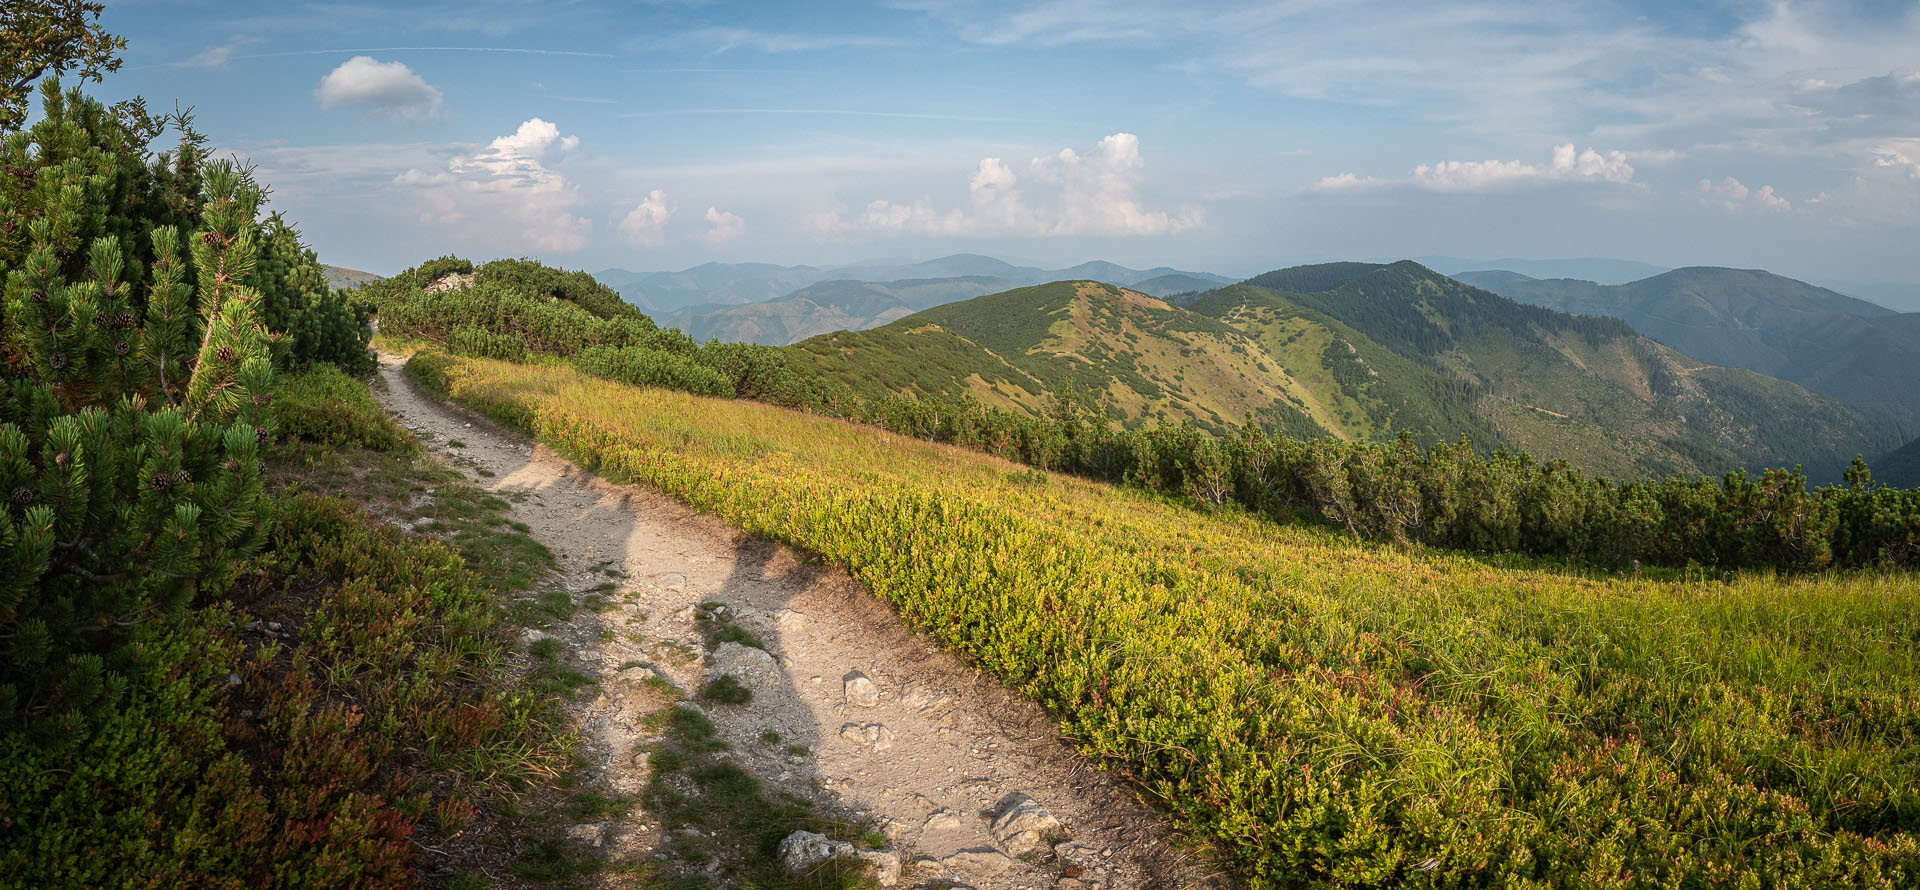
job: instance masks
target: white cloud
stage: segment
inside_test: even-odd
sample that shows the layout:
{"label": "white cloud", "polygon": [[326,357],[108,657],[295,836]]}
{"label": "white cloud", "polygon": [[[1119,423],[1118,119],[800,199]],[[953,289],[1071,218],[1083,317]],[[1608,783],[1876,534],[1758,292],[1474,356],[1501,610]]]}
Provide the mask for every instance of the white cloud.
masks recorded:
{"label": "white cloud", "polygon": [[625,215],[618,227],[621,234],[629,243],[640,246],[658,246],[664,242],[664,226],[675,210],[662,189],[652,189],[647,196]]}
{"label": "white cloud", "polygon": [[[369,116],[413,121],[429,119],[441,115],[443,94],[399,61],[382,63],[368,56],[354,56],[323,77],[316,94],[322,108],[328,110],[345,106],[364,107]],[[224,64],[226,55],[218,60]]]}
{"label": "white cloud", "polygon": [[1351,172],[1345,172],[1338,175],[1323,177],[1314,184],[1313,189],[1320,191],[1336,191],[1358,189],[1387,184],[1387,181],[1372,177],[1361,177]]}
{"label": "white cloud", "polygon": [[1775,212],[1784,212],[1792,210],[1792,204],[1786,199],[1776,194],[1772,186],[1767,185],[1754,190],[1733,177],[1727,176],[1717,183],[1704,179],[1698,184],[1702,200],[1709,204],[1723,207],[1731,212],[1740,212],[1751,209]]}
{"label": "white cloud", "polygon": [[[1033,158],[1026,167],[1031,181],[1042,186],[1050,199],[1039,206],[1030,204],[1012,167],[999,157],[982,158],[968,180],[969,207],[939,211],[928,197],[906,204],[879,199],[868,204],[851,226],[945,236],[989,234],[1052,236],[1124,236],[1179,233],[1203,225],[1203,210],[1192,205],[1175,212],[1145,209],[1138,196],[1145,166],[1136,135],[1122,132],[1104,138],[1085,156],[1068,147],[1050,156]],[[815,231],[835,231],[835,227],[815,213],[809,227]]]}
{"label": "white cloud", "polygon": [[712,226],[704,237],[711,244],[718,246],[731,242],[744,233],[746,225],[743,218],[731,212],[721,211],[716,207],[709,206],[704,218]]}
{"label": "white cloud", "polygon": [[1551,161],[1544,167],[1517,160],[1449,161],[1415,167],[1411,180],[1414,184],[1436,191],[1477,191],[1529,182],[1554,181],[1579,181],[1621,183],[1631,182],[1634,170],[1623,152],[1613,151],[1603,154],[1591,148],[1579,153],[1571,143],[1554,147]]}
{"label": "white cloud", "polygon": [[1635,170],[1623,151],[1600,152],[1592,148],[1578,152],[1571,143],[1556,146],[1548,163],[1539,165],[1517,160],[1453,161],[1417,165],[1408,178],[1401,180],[1384,179],[1347,172],[1321,178],[1310,189],[1314,191],[1340,191],[1396,185],[1412,186],[1438,192],[1472,192],[1516,188],[1534,184],[1554,182],[1632,183]]}
{"label": "white cloud", "polygon": [[550,156],[572,150],[579,144],[576,136],[562,137],[554,124],[537,117],[522,123],[515,132],[495,139],[481,151],[453,156],[443,171],[406,170],[393,179],[396,184],[416,188],[412,196],[422,208],[421,222],[446,228],[473,242],[475,252],[490,250],[507,253],[524,252],[530,247],[558,252],[576,251],[586,246],[592,222],[574,212],[581,200],[578,188],[547,164]]}

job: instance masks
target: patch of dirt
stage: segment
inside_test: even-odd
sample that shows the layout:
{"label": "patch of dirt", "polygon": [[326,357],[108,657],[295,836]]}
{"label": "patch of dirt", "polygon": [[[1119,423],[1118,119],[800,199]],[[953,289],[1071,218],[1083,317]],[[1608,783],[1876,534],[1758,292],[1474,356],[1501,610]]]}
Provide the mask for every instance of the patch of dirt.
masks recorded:
{"label": "patch of dirt", "polygon": [[[819,566],[786,548],[748,537],[657,492],[601,480],[527,438],[420,391],[401,372],[403,359],[382,355],[377,399],[475,485],[515,500],[511,514],[557,557],[558,573],[544,590],[565,589],[583,608],[550,632],[564,642],[562,661],[599,681],[573,707],[587,758],[586,785],[636,795],[649,780],[642,749],[659,739],[644,719],[668,701],[645,678],[656,674],[690,693],[725,672],[753,691],[752,701],[736,705],[698,702],[732,748],[728,758],[772,787],[882,830],[906,866],[897,886],[999,888],[1160,888],[1229,886],[1206,858],[1172,843],[1170,830],[1127,788],[1066,746],[1044,712],[902,626],[896,615],[842,570]],[[660,829],[637,807],[627,816],[575,828],[616,866],[664,858]],[[1023,793],[1058,819],[1063,829],[1012,838],[990,815]],[[765,643],[766,657],[736,643],[705,644],[700,615],[714,613],[720,603],[729,622]]]}

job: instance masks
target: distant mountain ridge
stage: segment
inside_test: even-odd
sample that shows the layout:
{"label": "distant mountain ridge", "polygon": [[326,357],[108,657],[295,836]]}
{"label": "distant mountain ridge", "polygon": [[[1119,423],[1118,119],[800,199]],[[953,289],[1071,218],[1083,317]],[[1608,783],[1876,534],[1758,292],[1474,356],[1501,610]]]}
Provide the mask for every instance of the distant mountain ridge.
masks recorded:
{"label": "distant mountain ridge", "polygon": [[1706,362],[1757,371],[1854,403],[1889,411],[1910,425],[1920,425],[1920,321],[1920,313],[1902,313],[1834,291],[1758,270],[1690,266],[1618,286],[1571,279],[1538,280],[1506,270],[1462,272],[1453,277],[1514,299],[1566,312],[1622,318],[1643,334]]}
{"label": "distant mountain ridge", "polygon": [[[827,331],[870,327],[942,303],[1055,280],[1088,279],[1126,286],[1138,285],[1168,294],[1205,289],[1232,282],[1224,276],[1159,267],[1140,271],[1101,260],[1057,270],[1015,265],[989,256],[958,254],[922,262],[866,264],[831,268],[761,264],[708,264],[679,272],[640,274],[612,268],[595,276],[620,291],[625,298],[656,315],[666,326],[679,327],[696,338],[784,345]],[[875,300],[893,300],[891,305],[875,304]]]}
{"label": "distant mountain ridge", "polygon": [[343,288],[356,289],[366,284],[383,280],[385,277],[370,272],[327,264],[322,265],[330,288],[337,289]]}
{"label": "distant mountain ridge", "polygon": [[1107,406],[1111,419],[1124,424],[1187,420],[1217,433],[1229,431],[1245,417],[1296,435],[1380,440],[1406,429],[1424,443],[1467,437],[1483,448],[1506,442],[1543,458],[1562,457],[1590,471],[1630,479],[1676,472],[1710,475],[1736,468],[1804,464],[1815,478],[1834,479],[1853,454],[1882,454],[1904,441],[1893,420],[1749,371],[1711,366],[1643,337],[1618,319],[1579,316],[1519,303],[1407,262],[1389,264],[1339,263],[1280,270],[1209,292],[1187,309],[1127,288],[1082,279],[1022,288],[937,307],[869,330],[824,334],[789,348],[793,363],[873,397],[890,392],[942,397],[967,395],[1001,407],[1036,412],[1070,392]]}

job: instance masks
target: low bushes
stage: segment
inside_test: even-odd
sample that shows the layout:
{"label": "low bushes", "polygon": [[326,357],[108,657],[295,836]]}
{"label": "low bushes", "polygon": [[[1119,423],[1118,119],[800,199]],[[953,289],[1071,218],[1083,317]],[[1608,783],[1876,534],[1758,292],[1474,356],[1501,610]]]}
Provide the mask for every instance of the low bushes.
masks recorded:
{"label": "low bushes", "polygon": [[443,358],[420,361],[457,400],[520,426],[610,476],[645,482],[746,529],[839,562],[911,620],[1056,714],[1070,740],[1140,784],[1178,823],[1219,847],[1252,887],[1631,887],[1903,888],[1920,881],[1920,588],[1907,573],[1867,573],[1671,582],[1514,569],[1416,548],[1374,548],[1310,527],[1276,525],[1233,510],[1200,513],[1151,497],[1058,476],[1039,486],[1002,462],[801,414],[583,379],[565,368]]}
{"label": "low bushes", "polygon": [[641,347],[590,347],[574,357],[574,365],[585,373],[622,383],[675,389],[699,395],[732,398],[735,394],[733,386],[726,376],[690,357]]}
{"label": "low bushes", "polygon": [[0,885],[45,888],[217,887],[397,888],[414,886],[417,842],[460,829],[476,810],[458,779],[515,780],[542,774],[557,755],[541,708],[511,692],[501,668],[510,644],[489,597],[448,547],[373,523],[341,501],[301,494],[280,502],[270,540],[223,601],[206,604],[177,621],[140,627],[122,702],[56,746],[34,743],[23,733],[0,734]]}
{"label": "low bushes", "polygon": [[374,401],[366,384],[329,365],[321,365],[304,372],[280,376],[269,411],[279,435],[327,446],[370,449],[376,451],[410,450],[416,443]]}

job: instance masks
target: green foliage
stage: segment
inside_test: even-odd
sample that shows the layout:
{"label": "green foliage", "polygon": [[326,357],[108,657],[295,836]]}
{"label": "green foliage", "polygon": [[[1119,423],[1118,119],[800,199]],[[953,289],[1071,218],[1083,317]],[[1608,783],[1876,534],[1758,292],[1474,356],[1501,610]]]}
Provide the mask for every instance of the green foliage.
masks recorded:
{"label": "green foliage", "polygon": [[269,412],[280,435],[326,446],[405,452],[416,448],[416,442],[374,400],[366,385],[332,365],[320,365],[303,372],[282,376],[277,380]]}
{"label": "green foliage", "polygon": [[630,347],[591,347],[574,356],[574,364],[583,372],[591,375],[634,385],[655,386],[686,391],[701,395],[729,398],[734,395],[734,389],[727,377],[720,372],[700,363],[693,357],[646,348]]}
{"label": "green foliage", "polygon": [[476,284],[498,284],[538,299],[564,301],[577,306],[600,318],[607,319],[621,318],[651,322],[639,309],[628,303],[614,290],[601,284],[584,271],[565,271],[551,268],[532,260],[515,260],[501,259],[482,265],[473,271]]}
{"label": "green foliage", "polygon": [[447,337],[447,347],[450,352],[461,355],[467,355],[521,362],[527,361],[530,357],[530,352],[523,337],[515,333],[497,333],[478,326],[467,325],[453,329]]}
{"label": "green foliage", "polygon": [[370,297],[382,301],[378,308],[383,335],[446,343],[456,329],[478,328],[496,335],[520,337],[530,353],[565,357],[591,346],[641,345],[674,352],[691,353],[695,345],[671,332],[659,332],[645,316],[608,319],[597,316],[574,303],[538,297],[501,282],[477,283],[468,287],[406,292],[404,283],[412,276],[406,274],[366,287]]}
{"label": "green foliage", "polygon": [[[453,832],[474,809],[453,791],[459,780],[524,778],[552,769],[553,735],[535,703],[512,693],[501,670],[508,641],[487,595],[449,547],[375,524],[340,501],[301,494],[281,502],[271,538],[229,595],[252,615],[225,602],[136,628],[130,647],[127,696],[62,746],[37,744],[20,731],[0,735],[0,885],[49,888],[196,887],[401,888],[415,885],[416,836]],[[271,617],[284,632],[269,636],[256,616]]]}
{"label": "green foliage", "polygon": [[121,119],[97,102],[50,79],[43,86],[45,117],[28,131],[7,134],[0,156],[10,175],[0,180],[0,362],[10,377],[0,397],[0,563],[10,568],[0,602],[0,720],[70,730],[90,709],[109,704],[123,684],[129,628],[169,618],[201,594],[217,593],[230,579],[233,563],[257,549],[262,535],[258,448],[270,436],[269,393],[276,356],[323,357],[340,338],[365,343],[336,329],[338,304],[304,302],[319,270],[283,220],[257,221],[263,193],[245,170],[227,162],[205,163],[201,139],[183,114],[166,121],[182,133],[177,151],[149,155],[159,126]]}
{"label": "green foliage", "polygon": [[103,74],[118,70],[123,63],[118,54],[126,49],[125,38],[109,34],[99,22],[105,4],[88,0],[9,0],[4,19],[0,19],[0,134],[17,130],[25,120],[31,84],[44,75],[76,70],[80,81],[100,81]]}
{"label": "green foliage", "polygon": [[368,345],[371,338],[368,308],[355,302],[348,291],[331,289],[316,254],[300,242],[298,233],[276,212],[262,225],[260,255],[250,284],[262,294],[262,317],[269,330],[282,334],[277,366],[297,369],[319,364],[332,364],[356,376],[370,375],[376,366]]}
{"label": "green foliage", "polygon": [[731,675],[721,675],[706,682],[699,691],[699,696],[702,700],[723,704],[735,705],[749,702],[753,697],[752,691]]}

